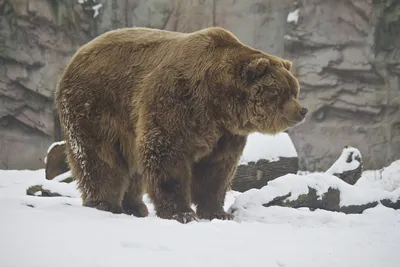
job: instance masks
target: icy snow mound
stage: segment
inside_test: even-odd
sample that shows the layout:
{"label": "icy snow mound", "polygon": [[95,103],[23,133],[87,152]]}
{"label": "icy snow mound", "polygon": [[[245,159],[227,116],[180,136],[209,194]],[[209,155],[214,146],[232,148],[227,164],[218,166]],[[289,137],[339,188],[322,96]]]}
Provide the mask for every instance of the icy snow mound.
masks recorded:
{"label": "icy snow mound", "polygon": [[297,152],[292,142],[292,141],[287,133],[281,133],[274,135],[266,135],[259,133],[253,133],[248,136],[247,142],[239,163],[240,164],[246,164],[249,162],[256,162],[261,159],[265,159],[271,162],[278,161],[280,157],[297,157]]}
{"label": "icy snow mound", "polygon": [[352,147],[345,147],[342,153],[339,158],[335,162],[326,172],[328,174],[338,174],[357,169],[360,165],[362,163],[358,160],[361,160],[361,155],[360,151],[356,148]]}
{"label": "icy snow mound", "polygon": [[388,166],[380,170],[370,170],[364,171],[361,178],[356,182],[355,186],[363,188],[375,188],[391,192],[396,190],[400,188],[400,159],[392,163]]}

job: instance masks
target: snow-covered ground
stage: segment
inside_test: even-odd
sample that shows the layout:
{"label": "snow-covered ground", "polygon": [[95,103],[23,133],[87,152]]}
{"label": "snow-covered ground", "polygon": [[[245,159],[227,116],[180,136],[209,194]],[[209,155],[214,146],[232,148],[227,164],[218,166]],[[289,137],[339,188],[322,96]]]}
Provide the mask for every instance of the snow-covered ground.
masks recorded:
{"label": "snow-covered ground", "polygon": [[[81,202],[74,183],[67,184],[45,180],[44,170],[36,171],[0,171],[0,266],[5,267],[47,266],[51,267],[128,266],[212,266],[314,267],[400,267],[400,212],[380,206],[370,209],[359,215],[347,215],[340,213],[317,210],[312,212],[307,209],[298,209],[275,207],[252,209],[252,213],[244,213],[233,221],[221,221],[217,220],[195,222],[184,225],[174,221],[158,219],[155,215],[150,202],[145,198],[151,212],[148,218],[137,218],[125,215],[116,215],[81,206]],[[395,162],[385,173],[384,182],[380,183],[368,173],[358,183],[363,188],[367,187],[384,190],[387,184],[398,185],[400,164]],[[45,187],[70,197],[49,197],[27,196],[26,189],[31,185],[41,184]],[[225,208],[229,208],[240,194],[236,192],[228,192]],[[308,176],[296,176],[300,179]]]}

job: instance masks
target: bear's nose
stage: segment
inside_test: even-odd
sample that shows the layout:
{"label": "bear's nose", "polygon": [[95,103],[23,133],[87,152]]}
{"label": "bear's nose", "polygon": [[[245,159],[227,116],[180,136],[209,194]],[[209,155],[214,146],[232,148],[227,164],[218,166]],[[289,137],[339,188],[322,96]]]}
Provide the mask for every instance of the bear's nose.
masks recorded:
{"label": "bear's nose", "polygon": [[308,113],[308,109],[303,107],[300,111],[300,115],[303,117],[306,117],[304,116]]}

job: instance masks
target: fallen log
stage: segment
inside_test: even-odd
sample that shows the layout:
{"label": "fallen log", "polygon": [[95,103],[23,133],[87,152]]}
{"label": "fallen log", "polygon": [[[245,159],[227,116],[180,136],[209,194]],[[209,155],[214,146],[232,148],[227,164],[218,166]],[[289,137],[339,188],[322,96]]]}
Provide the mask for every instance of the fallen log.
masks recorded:
{"label": "fallen log", "polygon": [[363,188],[350,185],[339,178],[330,174],[318,173],[313,173],[303,176],[291,174],[286,175],[269,182],[267,185],[260,189],[252,189],[245,192],[238,196],[233,204],[228,210],[236,216],[244,216],[253,209],[266,208],[273,206],[289,207],[294,208],[308,208],[312,210],[320,209],[345,213],[348,214],[358,214],[367,209],[375,207],[380,204],[389,208],[400,209],[400,189],[390,192],[382,190],[370,188]]}
{"label": "fallen log", "polygon": [[274,136],[264,135],[257,133],[249,135],[247,143],[240,161],[235,175],[232,182],[231,189],[236,191],[243,192],[253,188],[261,188],[267,184],[270,181],[287,174],[292,173],[294,174],[298,172],[298,159],[296,150],[288,134],[286,133],[281,133]]}
{"label": "fallen log", "polygon": [[261,159],[256,162],[250,162],[246,164],[241,164],[237,167],[237,171],[233,180],[232,184],[231,189],[236,191],[243,192],[248,190],[252,188],[260,188],[266,185],[270,181],[281,176],[291,173],[295,174],[298,170],[298,158],[296,157],[289,158],[285,157],[281,157],[278,161],[271,162],[265,159]]}

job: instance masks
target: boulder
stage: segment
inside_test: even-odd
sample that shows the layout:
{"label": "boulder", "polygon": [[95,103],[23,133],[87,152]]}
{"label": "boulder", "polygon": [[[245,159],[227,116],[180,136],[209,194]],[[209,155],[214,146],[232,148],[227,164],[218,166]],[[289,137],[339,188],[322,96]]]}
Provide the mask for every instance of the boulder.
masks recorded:
{"label": "boulder", "polygon": [[66,172],[69,170],[69,167],[66,160],[65,149],[65,141],[59,141],[61,142],[56,142],[52,143],[48,149],[47,154],[45,158],[45,175],[47,180],[51,180],[57,176]]}
{"label": "boulder", "polygon": [[50,197],[58,197],[62,196],[60,193],[56,192],[52,192],[51,190],[42,188],[42,185],[35,185],[30,187],[26,190],[26,194],[32,196]]}

